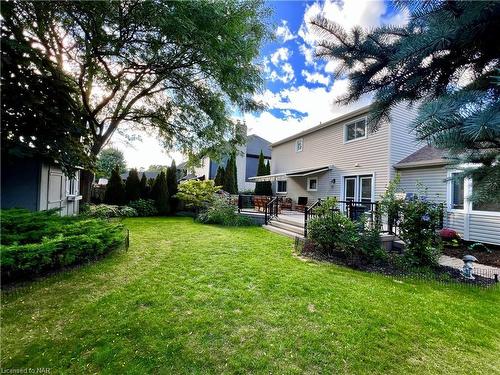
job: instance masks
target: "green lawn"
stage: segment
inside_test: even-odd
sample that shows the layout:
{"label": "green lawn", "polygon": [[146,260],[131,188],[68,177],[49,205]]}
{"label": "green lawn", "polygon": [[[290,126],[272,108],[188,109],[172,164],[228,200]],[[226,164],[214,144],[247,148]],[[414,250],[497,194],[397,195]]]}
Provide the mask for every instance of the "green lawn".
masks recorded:
{"label": "green lawn", "polygon": [[391,278],[359,272],[329,264],[303,261],[292,255],[292,240],[257,228],[225,228],[195,224],[188,218],[135,218],[124,221],[130,229],[130,249],[126,252],[115,253],[103,260],[2,294],[1,364],[3,368],[52,367],[52,373],[163,373],[167,374],[198,373],[302,373],[391,374],[430,373],[489,374],[500,373],[500,288],[480,289],[411,281],[400,282]]}

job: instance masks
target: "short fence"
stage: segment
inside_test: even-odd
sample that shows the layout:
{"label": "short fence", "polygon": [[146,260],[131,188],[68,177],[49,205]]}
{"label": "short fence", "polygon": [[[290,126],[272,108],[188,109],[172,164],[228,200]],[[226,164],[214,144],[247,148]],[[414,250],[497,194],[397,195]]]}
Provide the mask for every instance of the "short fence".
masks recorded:
{"label": "short fence", "polygon": [[362,264],[358,262],[356,258],[347,258],[340,262],[336,256],[320,255],[319,257],[317,253],[304,253],[304,248],[309,240],[299,237],[295,237],[295,252],[309,258],[327,262],[337,264],[361,271],[375,273],[390,278],[394,279],[395,282],[430,281],[442,284],[451,284],[460,286],[485,287],[498,286],[500,278],[500,271],[490,268],[474,267],[472,273],[473,279],[468,278],[463,275],[461,269],[441,265],[434,269],[426,269],[394,267],[386,268],[382,266]]}

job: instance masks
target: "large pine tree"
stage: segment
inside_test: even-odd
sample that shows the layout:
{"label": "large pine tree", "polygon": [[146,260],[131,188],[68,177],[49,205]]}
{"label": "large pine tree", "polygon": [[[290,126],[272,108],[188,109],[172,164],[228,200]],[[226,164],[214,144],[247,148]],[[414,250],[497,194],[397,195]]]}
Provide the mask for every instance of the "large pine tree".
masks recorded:
{"label": "large pine tree", "polygon": [[117,165],[113,170],[110,178],[106,187],[105,195],[104,199],[104,203],[114,205],[121,205],[125,203],[125,189],[120,175],[119,166]]}
{"label": "large pine tree", "polygon": [[500,1],[417,1],[396,1],[399,8],[409,12],[409,22],[404,26],[383,26],[367,30],[357,27],[349,31],[332,21],[320,16],[311,22],[323,37],[316,52],[318,56],[337,62],[336,77],[346,74],[350,81],[349,91],[339,102],[346,105],[357,100],[365,93],[374,93],[374,105],[369,118],[372,130],[376,130],[383,120],[388,119],[391,108],[402,101],[420,105],[418,116],[413,125],[418,139],[448,151],[451,158],[458,165],[473,164],[477,167],[466,169],[462,177],[470,177],[474,180],[473,199],[477,202],[492,201],[500,202],[500,87],[494,77],[499,75],[500,61],[500,44],[497,39],[500,34]]}
{"label": "large pine tree", "polygon": [[141,182],[140,182],[137,170],[137,169],[132,168],[134,169],[131,169],[125,183],[125,192],[126,202],[134,201],[139,199],[140,197],[140,186]]}
{"label": "large pine tree", "polygon": [[[259,156],[257,172],[257,176],[262,176],[267,175],[267,168],[265,164],[265,161],[264,156],[262,150],[261,151]],[[261,181],[255,183],[255,194],[258,195],[267,195],[266,192],[266,182],[259,182]]]}

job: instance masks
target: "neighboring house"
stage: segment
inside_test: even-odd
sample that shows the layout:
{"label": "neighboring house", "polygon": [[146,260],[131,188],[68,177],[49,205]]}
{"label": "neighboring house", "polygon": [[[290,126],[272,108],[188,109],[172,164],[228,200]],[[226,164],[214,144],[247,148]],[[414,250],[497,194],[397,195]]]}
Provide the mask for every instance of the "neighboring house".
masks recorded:
{"label": "neighboring house", "polygon": [[300,196],[302,203],[306,197],[309,204],[320,198],[335,196],[340,200],[369,201],[378,200],[395,174],[394,164],[420,148],[409,130],[409,125],[416,114],[416,109],[409,109],[405,106],[401,105],[391,111],[391,122],[382,124],[377,132],[371,133],[367,126],[367,116],[370,105],[334,119],[272,144],[272,154],[271,175],[253,180],[272,180],[275,194],[290,197],[296,203]]}
{"label": "neighboring house", "polygon": [[25,208],[34,211],[38,211],[52,209],[59,209],[62,215],[76,215],[79,211],[79,202],[82,197],[79,193],[79,185],[80,171],[77,171],[75,177],[71,179],[65,175],[58,165],[34,158],[19,158],[6,161],[2,161],[1,176],[1,208]]}
{"label": "neighboring house", "polygon": [[[156,179],[156,178],[160,172],[156,171],[145,171],[143,172],[138,172],[139,179],[141,179],[143,174],[145,174],[147,179]],[[127,180],[129,173],[129,171],[128,171],[121,174],[120,175],[120,176],[124,182]]]}
{"label": "neighboring house", "polygon": [[[458,231],[465,240],[495,244],[500,244],[500,204],[492,203],[477,205],[470,202],[468,198],[473,188],[473,182],[469,180],[454,181],[450,179],[454,174],[460,171],[450,165],[449,160],[445,160],[445,152],[426,146],[415,152],[393,166],[399,171],[401,179],[400,185],[405,192],[412,192],[426,195],[430,199],[436,202],[445,203],[446,210],[445,225]],[[423,192],[417,190],[424,188]]]}
{"label": "neighboring house", "polygon": [[[236,159],[238,191],[247,191],[255,189],[255,182],[250,179],[257,176],[258,162],[260,153],[262,150],[266,162],[271,160],[271,153],[270,142],[256,135],[248,135],[247,138],[246,144],[239,146]],[[202,160],[201,165],[192,171],[192,176],[195,176],[200,179],[215,179],[219,163],[207,157]],[[226,157],[221,160],[220,164],[225,168],[228,158]]]}

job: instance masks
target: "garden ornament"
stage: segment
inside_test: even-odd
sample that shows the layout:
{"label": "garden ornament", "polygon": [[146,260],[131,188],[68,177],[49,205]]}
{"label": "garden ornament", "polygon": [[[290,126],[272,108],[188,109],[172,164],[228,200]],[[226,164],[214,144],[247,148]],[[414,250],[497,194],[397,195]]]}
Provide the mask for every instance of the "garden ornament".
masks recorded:
{"label": "garden ornament", "polygon": [[470,255],[466,255],[463,257],[464,265],[462,271],[462,275],[466,278],[471,280],[475,279],[473,275],[473,262],[477,261],[477,260],[474,256]]}

